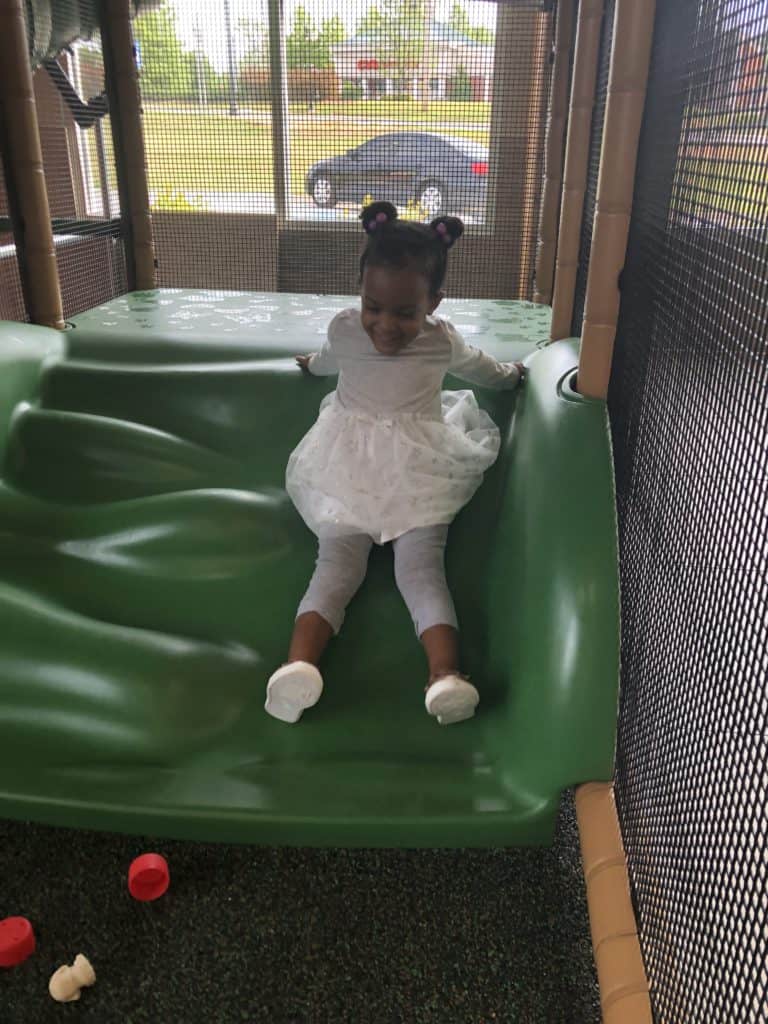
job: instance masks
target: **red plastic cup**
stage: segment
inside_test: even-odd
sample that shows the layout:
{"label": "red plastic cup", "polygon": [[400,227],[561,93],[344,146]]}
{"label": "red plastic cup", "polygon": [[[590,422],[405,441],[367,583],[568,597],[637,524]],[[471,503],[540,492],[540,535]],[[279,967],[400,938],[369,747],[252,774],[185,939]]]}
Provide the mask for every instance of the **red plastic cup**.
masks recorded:
{"label": "red plastic cup", "polygon": [[130,865],[128,876],[128,886],[130,894],[138,901],[151,901],[159,898],[167,891],[170,881],[170,876],[167,862],[161,855],[154,853],[149,853],[138,856]]}
{"label": "red plastic cup", "polygon": [[0,920],[0,967],[13,967],[24,961],[35,951],[36,945],[34,931],[28,919],[18,916],[14,916]]}

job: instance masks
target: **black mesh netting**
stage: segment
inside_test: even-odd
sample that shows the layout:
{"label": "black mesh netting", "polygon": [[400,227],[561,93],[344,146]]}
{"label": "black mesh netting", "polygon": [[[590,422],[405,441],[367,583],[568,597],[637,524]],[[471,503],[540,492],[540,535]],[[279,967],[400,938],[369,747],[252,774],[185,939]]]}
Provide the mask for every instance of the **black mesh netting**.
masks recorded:
{"label": "black mesh netting", "polygon": [[10,213],[4,175],[0,165],[0,320],[26,320],[27,318],[14,239],[10,223]]}
{"label": "black mesh netting", "polygon": [[[80,41],[66,48],[54,58],[44,59],[52,39],[52,25],[66,38],[93,29],[93,4],[81,0],[67,5],[59,4],[53,22],[47,6],[26,5],[27,29],[34,70],[33,87],[48,198],[65,316],[72,315],[126,290],[126,280],[110,134],[104,91],[104,76],[99,41]],[[17,257],[11,225],[13,213],[17,226],[21,223],[19,200],[15,198],[23,182],[0,181],[0,316],[9,319],[27,319],[20,270],[24,265],[24,252]]]}
{"label": "black mesh netting", "polygon": [[109,116],[99,116],[105,111],[103,66],[100,43],[96,40],[77,42],[53,60],[46,61],[35,70],[34,85],[44,166],[65,318],[127,291],[127,284],[123,242],[120,236],[120,214]]}
{"label": "black mesh netting", "polygon": [[580,241],[571,328],[573,336],[579,337],[581,333],[586,294],[594,215],[596,207],[597,190],[603,129],[606,105],[615,5],[615,0],[606,0],[602,20],[595,95],[590,132],[589,157]]}
{"label": "black mesh netting", "polygon": [[151,202],[161,284],[332,292],[353,291],[360,227],[357,219],[366,197],[392,200],[402,216],[427,220],[441,212],[458,213],[469,230],[453,261],[450,289],[453,295],[526,297],[531,294],[554,15],[541,0],[520,0],[503,4],[466,0],[448,6],[431,0],[308,0],[302,5],[287,5],[282,25],[266,3],[176,0],[140,14],[134,24],[138,45]]}
{"label": "black mesh netting", "polygon": [[622,578],[622,680],[616,793],[656,1018],[669,1024],[743,1024],[768,1021],[768,285],[768,9],[762,0],[665,0],[659,3],[609,404],[615,444]]}

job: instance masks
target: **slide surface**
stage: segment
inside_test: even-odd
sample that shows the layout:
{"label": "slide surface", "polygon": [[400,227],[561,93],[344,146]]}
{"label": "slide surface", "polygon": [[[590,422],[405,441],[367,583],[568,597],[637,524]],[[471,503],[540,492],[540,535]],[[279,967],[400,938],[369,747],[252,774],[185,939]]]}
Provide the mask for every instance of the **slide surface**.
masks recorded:
{"label": "slide surface", "polygon": [[366,581],[323,665],[326,687],[321,702],[294,727],[273,720],[263,712],[265,682],[284,656],[295,610],[313,566],[315,542],[286,497],[282,480],[288,454],[311,424],[333,380],[305,378],[291,356],[317,348],[332,314],[354,299],[298,295],[163,290],[130,294],[75,318],[67,333],[7,322],[0,325],[0,816],[65,825],[194,839],[312,845],[449,846],[541,844],[550,840],[561,789],[582,781],[612,778],[619,650],[616,528],[609,432],[605,404],[580,399],[571,386],[578,350],[574,339],[547,345],[549,309],[515,301],[452,301],[442,308],[467,339],[503,359],[528,359],[531,376],[520,393],[476,392],[503,432],[503,454],[450,532],[448,571],[460,618],[465,667],[482,693],[477,718],[443,729],[423,711],[425,662],[393,580],[391,549],[375,549]]}

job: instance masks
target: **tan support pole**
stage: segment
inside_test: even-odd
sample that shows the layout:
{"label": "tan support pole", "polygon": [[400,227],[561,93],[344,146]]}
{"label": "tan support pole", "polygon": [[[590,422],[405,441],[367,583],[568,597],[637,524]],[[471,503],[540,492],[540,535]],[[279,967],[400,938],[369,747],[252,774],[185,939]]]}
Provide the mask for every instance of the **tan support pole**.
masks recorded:
{"label": "tan support pole", "polygon": [[645,98],[654,24],[655,0],[617,0],[606,110],[586,298],[577,388],[586,397],[603,399],[607,397],[620,300],[618,282],[625,258],[632,203],[637,152]]}
{"label": "tan support pole", "polygon": [[130,21],[130,0],[102,0],[100,7],[100,23],[105,74],[125,236],[129,284],[130,289],[148,290],[156,287],[155,259],[149,203],[146,159],[141,120],[140,96]]}
{"label": "tan support pole", "polygon": [[561,0],[558,5],[548,125],[544,159],[544,178],[539,227],[539,237],[534,284],[534,303],[549,304],[551,300],[558,229],[558,209],[562,184],[564,145],[567,115],[569,62],[570,49],[573,38],[574,12],[575,0]]}
{"label": "tan support pole", "polygon": [[3,159],[21,279],[27,311],[32,322],[60,329],[64,328],[62,301],[53,237],[29,57],[23,0],[0,0],[0,101]]}
{"label": "tan support pole", "polygon": [[604,1024],[652,1024],[652,1015],[647,978],[641,953],[631,899],[625,854],[621,837],[612,785],[608,783],[591,783],[577,787],[575,799],[595,961],[597,970]]}
{"label": "tan support pole", "polygon": [[581,0],[578,17],[562,195],[550,338],[556,340],[571,336],[571,329],[584,201],[589,161],[589,148],[604,4],[604,0]]}
{"label": "tan support pole", "polygon": [[[532,295],[534,256],[538,227],[535,216],[537,200],[541,190],[540,173],[546,111],[545,77],[540,69],[551,51],[552,13],[502,2],[497,11],[493,92],[490,119],[490,138],[496,141],[489,153],[488,197],[486,223],[493,225],[493,241],[515,251],[510,259],[509,278],[505,286],[510,294],[524,296]],[[508,59],[511,48],[521,39],[530,40],[531,52],[527,61],[518,62]]]}

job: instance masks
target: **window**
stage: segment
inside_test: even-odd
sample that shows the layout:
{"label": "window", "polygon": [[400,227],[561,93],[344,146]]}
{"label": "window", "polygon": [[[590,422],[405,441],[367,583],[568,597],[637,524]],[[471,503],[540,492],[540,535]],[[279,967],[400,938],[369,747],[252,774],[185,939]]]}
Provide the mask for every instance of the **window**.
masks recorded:
{"label": "window", "polygon": [[[288,201],[289,221],[353,221],[367,198],[391,200],[402,215],[423,219],[441,212],[457,213],[470,223],[485,223],[489,161],[490,91],[485,85],[494,78],[496,5],[472,0],[450,6],[414,0],[357,0],[342,5],[334,0],[316,0],[291,8],[284,28],[285,40],[291,194]],[[379,140],[375,165],[348,166],[351,152],[358,161],[373,157],[363,143],[372,137]],[[300,89],[309,90],[311,81],[315,101],[302,106]],[[475,146],[480,155],[469,156],[463,143]],[[485,173],[473,173],[472,164],[485,168]]]}
{"label": "window", "polygon": [[468,228],[456,266],[464,294],[518,297],[530,294],[541,178],[554,15],[541,0],[499,4],[479,0],[163,0],[135,18],[144,111],[150,191],[161,284],[347,292],[355,286],[349,239],[366,199],[387,199],[397,206],[400,216],[427,220],[444,211],[460,215]]}

